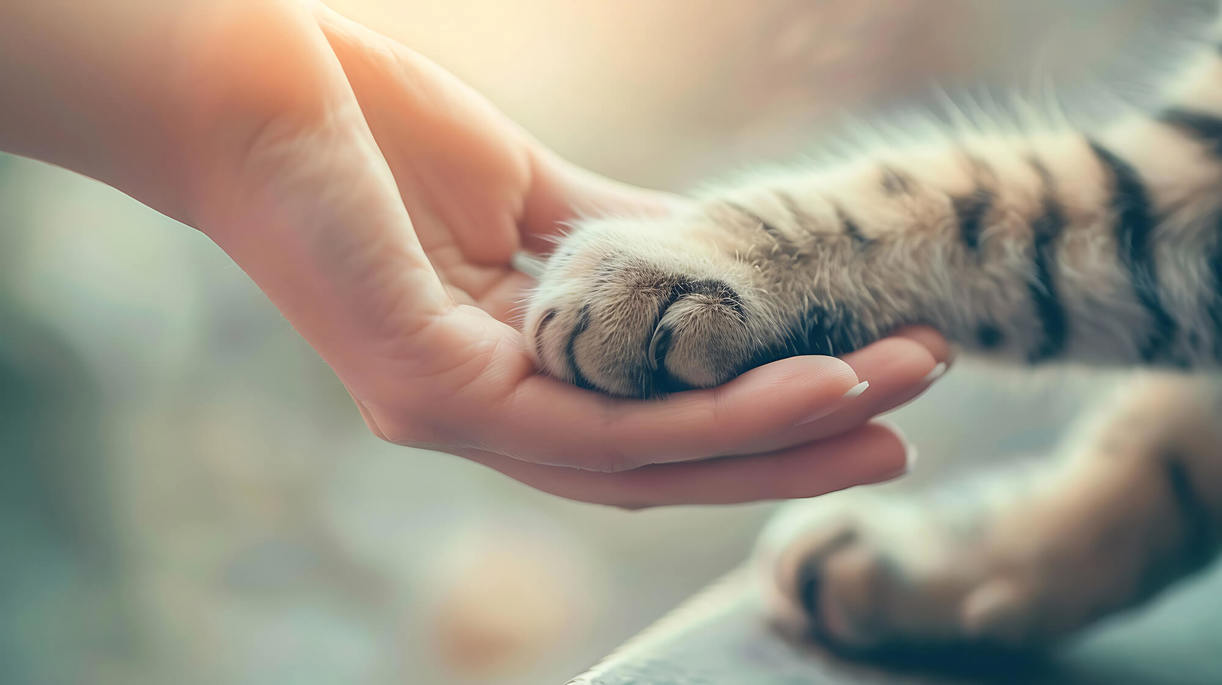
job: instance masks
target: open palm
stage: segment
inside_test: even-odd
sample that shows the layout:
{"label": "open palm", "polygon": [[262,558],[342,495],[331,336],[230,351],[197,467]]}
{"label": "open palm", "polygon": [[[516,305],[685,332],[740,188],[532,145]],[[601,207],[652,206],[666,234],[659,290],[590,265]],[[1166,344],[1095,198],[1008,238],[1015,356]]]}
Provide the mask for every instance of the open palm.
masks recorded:
{"label": "open palm", "polygon": [[[800,357],[761,367],[719,388],[681,393],[654,403],[622,400],[591,393],[537,374],[512,317],[530,279],[510,267],[518,250],[542,251],[563,222],[582,212],[662,212],[677,199],[604,180],[558,159],[454,77],[407,49],[319,6],[278,2],[268,5],[291,16],[275,17],[259,30],[225,34],[223,61],[242,56],[234,77],[257,83],[197,109],[205,122],[257,104],[268,114],[246,130],[234,170],[221,163],[206,186],[227,202],[210,204],[202,228],[240,263],[342,378],[374,432],[394,442],[435,448],[484,463],[535,487],[572,498],[631,506],[673,503],[711,503],[805,496],[900,475],[906,468],[904,443],[891,428],[868,420],[921,392],[948,351],[937,335],[923,330],[879,343],[844,360]],[[262,64],[267,70],[292,69],[293,79],[257,79]]]}

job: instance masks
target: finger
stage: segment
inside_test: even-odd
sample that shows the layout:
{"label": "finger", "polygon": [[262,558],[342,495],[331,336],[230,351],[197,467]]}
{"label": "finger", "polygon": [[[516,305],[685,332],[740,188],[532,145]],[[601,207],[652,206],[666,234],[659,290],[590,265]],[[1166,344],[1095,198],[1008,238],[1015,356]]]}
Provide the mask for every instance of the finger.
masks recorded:
{"label": "finger", "polygon": [[624,470],[652,464],[758,452],[767,438],[834,404],[860,383],[847,363],[834,358],[809,356],[787,359],[754,369],[717,388],[678,393],[661,400],[646,401],[615,398],[582,389],[542,375],[528,375],[502,400],[492,404],[486,415],[469,417],[464,427],[467,435],[478,435],[477,446],[531,462],[603,471]]}
{"label": "finger", "polygon": [[573,500],[631,508],[671,505],[715,505],[811,497],[858,485],[889,480],[907,472],[909,449],[904,439],[894,428],[883,424],[871,424],[832,439],[767,454],[745,457],[732,457],[691,463],[656,465],[619,473],[601,473],[533,464],[489,452],[469,451],[461,455],[499,471],[534,488]]}
{"label": "finger", "polygon": [[[932,381],[929,376],[940,362],[925,345],[910,337],[897,336],[877,342],[842,358],[867,385],[863,391],[819,408],[796,422],[762,434],[744,445],[740,453],[766,452],[830,437],[860,426],[879,414],[890,410],[911,399],[927,388]],[[927,341],[937,349],[933,338]]]}
{"label": "finger", "polygon": [[860,396],[809,422],[775,436],[780,444],[790,444],[823,438],[840,433],[860,425],[879,415],[892,410],[910,401],[923,392],[946,370],[950,352],[949,347],[941,336],[930,329],[922,328],[902,332],[843,357],[859,377],[870,384]]}
{"label": "finger", "polygon": [[955,356],[955,351],[945,337],[934,329],[927,326],[910,326],[892,333],[889,337],[900,337],[914,341],[926,348],[939,363],[952,364]]}
{"label": "finger", "polygon": [[[912,327],[897,332],[874,346],[863,349],[856,356],[846,357],[846,361],[866,380],[875,379],[862,397],[862,402],[856,403],[844,412],[828,418],[846,425],[856,425],[877,415],[891,411],[907,403],[922,393],[942,376],[953,362],[953,349],[942,335],[929,327]],[[907,365],[896,363],[900,356],[890,354],[886,346],[902,340],[915,342],[928,352],[934,364]],[[857,421],[851,420],[855,413]],[[842,420],[850,417],[848,423]]]}
{"label": "finger", "polygon": [[[655,401],[622,400],[578,389],[543,376],[532,375],[523,380],[509,399],[495,405],[497,412],[463,428],[466,435],[479,434],[480,446],[530,462],[602,471],[625,470],[647,465],[771,451],[837,434],[909,399],[929,385],[928,374],[950,353],[941,337],[927,329],[912,329],[847,356],[844,361],[826,357],[795,357],[759,367],[718,388],[680,393]],[[864,379],[872,384],[861,397],[847,397]]]}
{"label": "finger", "polygon": [[[875,398],[865,397],[867,404],[871,405],[871,416],[889,412],[906,404],[921,394],[946,373],[954,362],[955,351],[947,340],[934,329],[922,326],[905,329],[894,333],[892,339],[906,339],[917,343],[928,350],[935,362],[934,366],[916,382],[908,384],[904,387],[897,385],[890,394],[881,391]],[[856,369],[855,362],[849,361],[850,365]]]}

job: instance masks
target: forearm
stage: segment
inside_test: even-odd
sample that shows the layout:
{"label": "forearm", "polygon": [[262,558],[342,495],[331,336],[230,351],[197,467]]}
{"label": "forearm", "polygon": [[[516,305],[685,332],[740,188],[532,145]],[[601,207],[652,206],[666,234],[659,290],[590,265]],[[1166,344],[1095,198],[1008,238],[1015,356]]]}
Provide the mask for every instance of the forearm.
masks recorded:
{"label": "forearm", "polygon": [[[173,217],[199,229],[219,244],[258,284],[311,343],[344,375],[367,350],[384,318],[400,311],[404,292],[416,293],[426,304],[443,298],[414,237],[391,175],[365,122],[338,60],[329,47],[309,4],[292,0],[102,0],[86,3],[19,1],[0,8],[0,87],[6,93],[0,118],[0,148],[60,165],[100,180]],[[417,302],[415,308],[426,314],[433,309]]]}
{"label": "forearm", "polygon": [[774,197],[788,196],[799,216],[765,194],[748,206],[790,237],[808,225],[823,229],[817,248],[799,256],[800,269],[777,269],[770,291],[801,293],[791,301],[790,319],[807,321],[812,303],[821,303],[814,344],[828,336],[838,350],[872,341],[896,327],[916,323],[930,324],[966,349],[1030,363],[1065,360],[1113,364],[1189,365],[1214,364],[1220,248],[1216,239],[1216,166],[1205,156],[1199,130],[1178,131],[1161,120],[1138,119],[1098,131],[970,139],[938,145],[910,154],[884,154],[850,170],[787,187],[767,188]]}
{"label": "forearm", "polygon": [[201,185],[232,170],[237,156],[267,121],[291,112],[306,117],[318,110],[318,93],[330,84],[318,84],[317,51],[311,41],[324,41],[299,3],[256,0],[97,0],[15,0],[0,7],[0,150],[46,161],[101,180],[178,219],[194,223]]}
{"label": "forearm", "polygon": [[191,8],[191,2],[161,2],[157,0],[103,0],[77,3],[70,0],[15,0],[0,7],[0,149],[60,165],[107,182],[164,209],[178,204],[171,192],[173,184],[160,181],[174,172],[179,162],[168,142],[174,136],[166,91],[184,16]]}

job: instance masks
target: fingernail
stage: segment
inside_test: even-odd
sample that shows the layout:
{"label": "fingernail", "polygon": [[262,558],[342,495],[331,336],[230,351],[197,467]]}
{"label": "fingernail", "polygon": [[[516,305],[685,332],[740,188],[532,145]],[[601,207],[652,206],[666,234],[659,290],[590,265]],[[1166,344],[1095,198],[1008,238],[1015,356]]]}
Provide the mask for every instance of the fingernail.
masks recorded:
{"label": "fingernail", "polygon": [[909,442],[905,442],[905,462],[904,466],[881,478],[878,482],[883,482],[905,476],[913,471],[919,459],[919,452],[916,446]]}
{"label": "fingernail", "polygon": [[796,423],[795,425],[804,425],[826,417],[839,411],[849,404],[855,399],[861,396],[869,387],[869,381],[863,381],[848,390],[845,394],[832,405]]}
{"label": "fingernail", "polygon": [[944,362],[939,362],[922,380],[923,383],[930,383],[936,380],[945,374],[948,369],[948,365]]}
{"label": "fingernail", "polygon": [[844,401],[851,400],[863,394],[869,387],[869,381],[863,381],[848,390],[842,397],[840,401]]}
{"label": "fingernail", "polygon": [[905,472],[911,472],[915,467],[919,459],[919,451],[915,444],[911,443],[906,443],[906,465]]}

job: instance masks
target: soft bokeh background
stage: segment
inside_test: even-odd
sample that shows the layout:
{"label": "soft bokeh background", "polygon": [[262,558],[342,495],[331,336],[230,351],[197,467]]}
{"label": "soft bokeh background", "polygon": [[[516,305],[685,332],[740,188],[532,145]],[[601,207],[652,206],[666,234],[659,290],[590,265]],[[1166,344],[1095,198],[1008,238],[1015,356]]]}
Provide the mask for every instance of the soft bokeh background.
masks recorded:
{"label": "soft bokeh background", "polygon": [[[98,184],[31,161],[0,157],[0,676],[4,683],[561,683],[692,592],[743,559],[770,505],[629,513],[560,501],[453,457],[384,445],[368,434],[339,383],[237,268],[205,238]],[[548,144],[597,172],[677,191],[764,161],[791,161],[842,130],[847,115],[873,117],[930,101],[935,85],[955,93],[966,87],[983,106],[1007,84],[1042,96],[1050,84],[1073,106],[1088,110],[1103,92],[1141,99],[1157,64],[1175,53],[1154,47],[1200,24],[1209,1],[905,0],[574,2],[570,0],[335,0],[334,6],[436,59],[466,79]],[[998,377],[965,365],[895,418],[921,448],[922,469],[901,488],[932,482],[934,467],[1047,450],[1068,419],[1105,380],[1054,375],[1038,382]]]}

